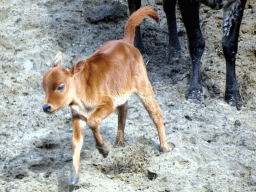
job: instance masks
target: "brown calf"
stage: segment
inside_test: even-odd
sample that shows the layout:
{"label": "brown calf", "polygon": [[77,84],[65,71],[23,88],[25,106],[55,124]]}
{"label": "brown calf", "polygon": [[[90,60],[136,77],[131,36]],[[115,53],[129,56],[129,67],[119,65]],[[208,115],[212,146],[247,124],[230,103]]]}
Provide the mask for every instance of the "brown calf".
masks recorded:
{"label": "brown calf", "polygon": [[157,14],[152,8],[144,7],[132,14],[125,27],[124,38],[120,40],[111,41],[107,42],[86,60],[79,61],[69,70],[61,67],[62,59],[61,53],[57,54],[53,61],[52,68],[44,74],[43,85],[46,95],[43,108],[45,112],[52,113],[64,107],[70,105],[73,119],[73,165],[70,185],[78,183],[78,176],[80,153],[82,147],[83,139],[81,131],[81,122],[85,121],[92,131],[96,141],[96,146],[101,154],[106,157],[109,151],[105,145],[99,132],[99,123],[117,109],[118,111],[118,128],[116,140],[117,145],[123,145],[124,141],[124,130],[128,107],[128,98],[133,93],[138,95],[157,128],[160,142],[160,151],[164,152],[168,152],[168,148],[165,136],[165,131],[163,118],[159,107],[155,99],[151,84],[148,78],[147,73],[142,56],[137,48],[133,47],[135,32],[135,28],[147,15],[158,21],[159,19]]}

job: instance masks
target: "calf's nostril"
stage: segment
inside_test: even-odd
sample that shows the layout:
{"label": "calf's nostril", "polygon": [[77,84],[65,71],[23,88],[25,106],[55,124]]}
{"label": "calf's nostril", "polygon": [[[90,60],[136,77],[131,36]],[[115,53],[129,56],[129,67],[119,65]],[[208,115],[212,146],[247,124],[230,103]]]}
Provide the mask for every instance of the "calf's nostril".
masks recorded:
{"label": "calf's nostril", "polygon": [[42,106],[44,107],[43,108],[44,112],[45,112],[49,113],[51,110],[51,106],[47,104]]}

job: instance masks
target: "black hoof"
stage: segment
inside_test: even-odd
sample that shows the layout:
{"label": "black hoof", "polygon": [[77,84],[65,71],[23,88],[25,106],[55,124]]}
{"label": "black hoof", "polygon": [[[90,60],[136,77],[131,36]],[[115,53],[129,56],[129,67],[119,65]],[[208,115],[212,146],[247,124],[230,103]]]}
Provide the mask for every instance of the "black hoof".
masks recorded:
{"label": "black hoof", "polygon": [[194,103],[198,101],[201,102],[205,101],[203,99],[203,92],[199,90],[189,90],[189,92],[187,96],[187,98],[189,101]]}
{"label": "black hoof", "polygon": [[226,91],[225,94],[225,100],[228,104],[232,106],[236,106],[239,111],[243,105],[244,104],[239,92],[240,91]]}
{"label": "black hoof", "polygon": [[78,183],[79,179],[79,178],[78,174],[76,174],[74,166],[72,166],[71,171],[71,178],[68,184],[70,185],[74,185]]}
{"label": "black hoof", "polygon": [[96,144],[96,147],[103,156],[105,158],[108,156],[109,152],[109,151],[105,145],[101,146],[97,146]]}

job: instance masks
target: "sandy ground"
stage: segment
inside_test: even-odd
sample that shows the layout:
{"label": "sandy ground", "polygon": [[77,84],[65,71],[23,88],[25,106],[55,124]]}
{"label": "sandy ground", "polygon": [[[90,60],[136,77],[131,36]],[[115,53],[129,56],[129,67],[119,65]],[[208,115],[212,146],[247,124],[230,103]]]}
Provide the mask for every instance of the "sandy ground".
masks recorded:
{"label": "sandy ground", "polygon": [[196,191],[238,191],[256,191],[256,111],[256,103],[255,99],[256,79],[256,4],[254,0],[249,0],[246,6],[240,32],[237,62],[237,75],[242,96],[245,104],[240,111],[226,104],[223,99],[225,88],[225,62],[221,46],[222,24],[222,11],[214,11],[204,6],[201,7],[201,24],[206,43],[206,47],[202,60],[202,68],[205,103],[191,103],[184,98],[188,88],[190,62],[187,46],[185,29],[178,11],[178,24],[181,44],[183,48],[183,59],[171,65],[167,61],[168,34],[165,16],[161,5],[152,1],[143,1],[143,6],[149,5],[157,11],[161,17],[160,23],[156,24],[150,19],[145,19],[141,24],[143,40],[146,52],[143,56],[147,65],[148,74],[165,120],[166,134],[168,145],[172,150],[166,154],[158,152],[159,144],[157,132],[145,109],[136,97],[132,96],[129,101],[129,109],[125,135],[125,147],[114,147],[117,128],[117,117],[115,113],[101,123],[101,131],[104,141],[110,149],[110,155],[104,159],[97,151],[92,133],[85,125],[84,130],[84,142],[81,158],[79,183],[73,188],[68,187],[69,171],[72,161],[72,127],[70,109],[66,108],[52,115],[43,114],[44,93],[42,87],[43,74],[48,70],[52,60],[58,51],[63,51],[64,67],[69,68],[79,60],[87,58],[105,41],[122,38],[124,26],[128,16],[127,1],[101,0],[94,1],[86,0],[17,0],[7,1],[1,0],[0,5],[0,159],[0,192],[33,191],[159,191]]}

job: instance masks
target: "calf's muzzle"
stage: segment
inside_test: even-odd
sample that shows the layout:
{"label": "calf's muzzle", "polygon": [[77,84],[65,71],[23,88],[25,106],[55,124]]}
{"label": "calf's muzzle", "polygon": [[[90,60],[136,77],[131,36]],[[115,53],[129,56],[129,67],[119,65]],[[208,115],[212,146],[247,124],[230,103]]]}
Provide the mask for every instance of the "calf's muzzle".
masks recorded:
{"label": "calf's muzzle", "polygon": [[44,112],[49,113],[51,110],[51,106],[47,104],[43,105],[43,108]]}

